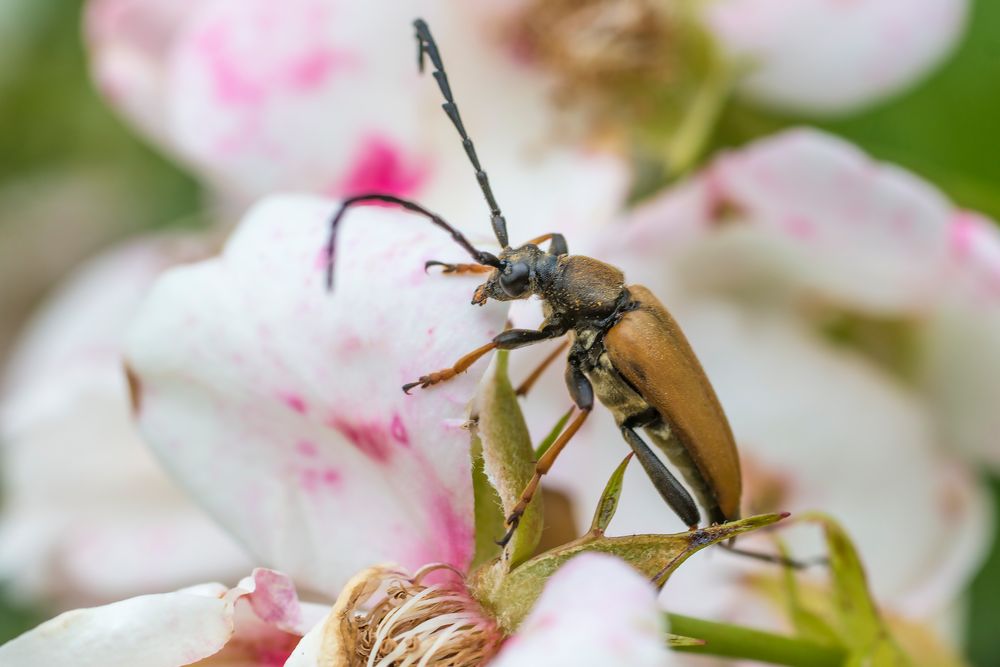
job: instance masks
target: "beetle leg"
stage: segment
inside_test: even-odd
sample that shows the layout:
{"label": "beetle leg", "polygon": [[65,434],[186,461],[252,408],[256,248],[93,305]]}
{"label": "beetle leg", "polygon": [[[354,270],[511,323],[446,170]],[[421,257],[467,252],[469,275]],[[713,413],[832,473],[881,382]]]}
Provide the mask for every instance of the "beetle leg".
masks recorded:
{"label": "beetle leg", "polygon": [[432,385],[449,380],[466,370],[479,359],[494,349],[515,349],[545,340],[561,336],[566,333],[566,328],[558,324],[549,324],[538,330],[532,329],[508,329],[495,336],[493,340],[460,358],[454,366],[422,376],[417,381],[403,385],[402,389],[406,394],[414,387],[426,388]]}
{"label": "beetle leg", "polygon": [[534,245],[538,245],[546,241],[551,240],[549,254],[558,256],[568,254],[568,245],[564,236],[558,233],[548,233],[528,241],[527,244]]}
{"label": "beetle leg", "polygon": [[697,529],[700,520],[700,516],[697,506],[689,493],[670,472],[663,463],[627,422],[621,426],[621,433],[626,441],[635,453],[637,458],[655,487],[666,502],[690,529]]}
{"label": "beetle leg", "polygon": [[522,396],[526,395],[544,372],[551,364],[554,361],[561,356],[569,344],[569,340],[564,340],[561,344],[548,355],[541,363],[517,388],[515,392],[517,396]]}
{"label": "beetle leg", "polygon": [[507,533],[496,543],[502,547],[508,543],[512,537],[524,512],[536,493],[542,477],[549,471],[559,454],[579,429],[590,414],[591,409],[586,409],[579,412],[576,417],[536,463],[534,474],[522,492],[518,502],[506,519]]}
{"label": "beetle leg", "polygon": [[425,261],[425,271],[434,266],[438,266],[442,267],[442,273],[447,274],[490,273],[494,267],[479,264],[457,263],[447,263],[435,260]]}
{"label": "beetle leg", "polygon": [[507,531],[503,538],[496,543],[504,547],[512,537],[525,510],[535,494],[543,476],[550,470],[559,454],[579,429],[590,414],[594,404],[594,393],[591,383],[579,366],[575,359],[571,358],[567,366],[566,381],[571,395],[580,412],[536,463],[534,475],[523,490],[518,502],[506,519]]}

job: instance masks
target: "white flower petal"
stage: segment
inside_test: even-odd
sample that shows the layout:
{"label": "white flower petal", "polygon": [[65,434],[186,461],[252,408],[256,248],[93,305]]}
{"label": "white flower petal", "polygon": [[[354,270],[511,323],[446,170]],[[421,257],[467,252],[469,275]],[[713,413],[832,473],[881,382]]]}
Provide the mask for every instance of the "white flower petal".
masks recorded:
{"label": "white flower petal", "polygon": [[848,112],[902,90],[940,61],[950,51],[962,33],[969,4],[966,0],[858,0],[844,3],[837,0],[798,0],[778,3],[773,0],[720,0],[709,5],[709,23],[725,49],[738,61],[744,61],[752,70],[742,85],[742,92],[757,102],[785,110],[827,114]]}
{"label": "white flower petal", "polygon": [[59,606],[101,603],[127,596],[170,588],[193,580],[231,576],[248,566],[243,552],[169,481],[141,440],[128,411],[128,390],[122,370],[123,332],[144,292],[162,270],[202,249],[200,244],[171,237],[152,237],[117,248],[88,264],[46,304],[25,332],[12,357],[0,417],[3,438],[5,505],[0,531],[0,573],[11,581],[19,596],[46,597]]}
{"label": "white flower petal", "polygon": [[547,583],[539,600],[513,636],[505,642],[499,655],[489,664],[494,667],[570,666],[577,667],[619,665],[626,667],[663,666],[673,664],[665,639],[665,617],[656,603],[656,592],[652,584],[619,559],[607,555],[591,553],[575,557],[557,571]]}
{"label": "white flower petal", "polygon": [[862,310],[895,313],[921,310],[940,289],[948,255],[947,239],[951,205],[935,188],[909,173],[890,164],[876,163],[850,144],[825,133],[797,129],[758,142],[743,150],[727,154],[715,161],[704,177],[717,209],[730,212],[732,234],[718,234],[717,249],[729,257],[695,257],[689,264],[715,270],[732,262],[728,277],[739,276],[741,266],[766,271],[820,296]]}
{"label": "white flower petal", "polygon": [[288,657],[301,631],[300,626],[315,619],[304,619],[294,588],[288,578],[274,571],[258,569],[237,587],[229,590],[217,584],[198,586],[171,593],[141,596],[103,606],[66,612],[0,647],[0,665],[64,665],[106,667],[142,665],[146,667],[172,667],[190,664],[214,655],[221,663],[232,664],[239,658]]}
{"label": "white flower petal", "polygon": [[468,433],[461,426],[485,360],[451,382],[406,396],[399,387],[426,373],[453,365],[459,356],[484,344],[501,329],[505,310],[496,304],[479,310],[468,304],[477,279],[423,272],[426,259],[463,260],[463,251],[425,219],[396,209],[362,207],[349,213],[338,241],[334,292],[325,290],[325,249],[333,203],[305,196],[268,199],[252,210],[219,259],[169,273],[156,287],[131,332],[127,356],[141,386],[138,413],[141,428],[166,464],[204,504],[266,563],[282,569],[313,588],[334,595],[353,573],[374,562],[396,561],[412,569],[441,560],[464,568],[472,551],[472,504]]}

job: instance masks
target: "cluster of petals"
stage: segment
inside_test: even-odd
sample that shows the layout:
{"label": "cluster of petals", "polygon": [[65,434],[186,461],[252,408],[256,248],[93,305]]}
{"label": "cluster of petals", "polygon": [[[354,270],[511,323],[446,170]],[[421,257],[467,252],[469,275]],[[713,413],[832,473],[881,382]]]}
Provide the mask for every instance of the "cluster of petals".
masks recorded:
{"label": "cluster of petals", "polygon": [[[462,376],[432,394],[405,396],[398,387],[413,375],[450,362],[455,349],[463,349],[500,331],[506,314],[502,307],[471,308],[469,279],[425,274],[422,264],[429,259],[454,257],[455,245],[405,212],[382,208],[357,209],[339,237],[332,292],[325,287],[327,228],[332,202],[299,195],[265,200],[251,212],[218,258],[168,271],[155,285],[129,332],[126,357],[133,380],[133,407],[144,434],[168,469],[261,561],[288,574],[262,569],[233,589],[209,585],[64,614],[0,648],[0,663],[14,664],[24,656],[58,659],[71,654],[78,663],[172,665],[240,659],[254,664],[335,665],[329,650],[327,607],[300,604],[290,581],[328,602],[336,599],[355,574],[378,563],[397,562],[408,572],[438,562],[465,572],[473,551],[473,510],[466,410],[483,368]],[[494,664],[607,664],[629,646],[629,665],[661,665],[669,661],[654,587],[624,564],[604,555],[575,559],[554,577],[520,631],[501,647]]]}

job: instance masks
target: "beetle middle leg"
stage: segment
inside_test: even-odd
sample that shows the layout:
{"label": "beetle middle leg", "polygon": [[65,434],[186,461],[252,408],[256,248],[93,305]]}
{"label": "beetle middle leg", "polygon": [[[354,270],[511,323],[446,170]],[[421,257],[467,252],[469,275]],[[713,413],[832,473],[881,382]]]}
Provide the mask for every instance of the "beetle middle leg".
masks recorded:
{"label": "beetle middle leg", "polygon": [[560,324],[549,324],[537,330],[533,329],[508,329],[495,336],[492,341],[461,357],[452,367],[443,369],[420,377],[417,381],[403,385],[402,389],[406,394],[411,389],[415,387],[425,388],[451,379],[466,370],[479,359],[494,349],[510,350],[564,335],[567,329]]}
{"label": "beetle middle leg", "polygon": [[561,357],[566,348],[569,344],[569,340],[564,340],[561,344],[548,355],[528,376],[517,388],[515,392],[517,396],[523,396],[527,394],[548,367],[557,359]]}
{"label": "beetle middle leg", "polygon": [[594,400],[593,387],[572,357],[567,367],[566,380],[571,395],[580,412],[536,463],[534,474],[522,492],[518,501],[506,519],[507,533],[496,543],[503,547],[509,542],[518,526],[520,519],[536,492],[543,476],[548,472],[561,452],[583,424],[592,411]]}

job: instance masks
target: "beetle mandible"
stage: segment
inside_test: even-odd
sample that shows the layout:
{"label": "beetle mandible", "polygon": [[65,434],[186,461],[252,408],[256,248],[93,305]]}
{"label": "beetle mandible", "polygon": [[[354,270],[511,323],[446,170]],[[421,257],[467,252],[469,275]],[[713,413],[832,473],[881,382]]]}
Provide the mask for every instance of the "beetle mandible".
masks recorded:
{"label": "beetle mandible", "polygon": [[[347,209],[368,202],[390,202],[422,216],[449,232],[454,240],[470,254],[475,264],[454,264],[431,260],[426,266],[442,266],[445,272],[489,272],[486,282],[476,289],[472,303],[482,305],[489,299],[508,301],[540,296],[546,318],[539,329],[508,329],[457,361],[454,366],[428,374],[402,388],[407,393],[415,387],[426,388],[457,376],[490,351],[515,349],[565,336],[569,347],[565,377],[568,390],[579,412],[536,464],[535,473],[506,521],[508,530],[499,543],[507,544],[542,477],[594,408],[595,397],[612,412],[623,437],[666,502],[692,531],[698,527],[701,517],[695,500],[637,432],[641,428],[680,472],[713,524],[739,519],[741,480],[739,459],[730,426],[712,386],[685,337],[667,310],[645,286],[627,285],[621,270],[593,258],[569,254],[566,239],[559,233],[546,234],[515,248],[509,246],[506,223],[455,103],[440,54],[426,21],[415,20],[420,72],[429,58],[444,101],[443,108],[458,132],[490,210],[492,228],[501,248],[499,255],[476,249],[457,229],[416,202],[385,194],[364,194],[345,199],[331,222],[327,284],[332,289],[336,231]],[[531,377],[532,381],[557,356],[553,353]],[[538,247],[548,241],[548,251]]]}

